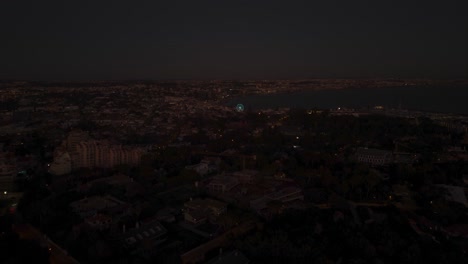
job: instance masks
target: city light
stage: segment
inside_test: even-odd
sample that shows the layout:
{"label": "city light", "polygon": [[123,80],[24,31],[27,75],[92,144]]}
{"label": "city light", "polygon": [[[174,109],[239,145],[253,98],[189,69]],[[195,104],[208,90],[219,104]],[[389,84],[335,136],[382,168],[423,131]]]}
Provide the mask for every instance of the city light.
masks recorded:
{"label": "city light", "polygon": [[244,110],[244,105],[242,104],[237,104],[236,107],[236,111],[239,112],[243,112]]}

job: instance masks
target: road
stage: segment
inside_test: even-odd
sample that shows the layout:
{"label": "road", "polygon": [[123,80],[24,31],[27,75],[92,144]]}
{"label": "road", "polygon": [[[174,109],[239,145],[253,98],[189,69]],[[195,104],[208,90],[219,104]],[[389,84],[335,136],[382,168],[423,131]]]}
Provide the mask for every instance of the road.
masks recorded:
{"label": "road", "polygon": [[14,226],[14,231],[18,234],[21,239],[38,241],[39,243],[48,245],[50,252],[50,257],[49,259],[51,264],[79,264],[79,262],[67,254],[67,252],[61,248],[56,244],[48,238],[37,229],[28,224],[18,224]]}

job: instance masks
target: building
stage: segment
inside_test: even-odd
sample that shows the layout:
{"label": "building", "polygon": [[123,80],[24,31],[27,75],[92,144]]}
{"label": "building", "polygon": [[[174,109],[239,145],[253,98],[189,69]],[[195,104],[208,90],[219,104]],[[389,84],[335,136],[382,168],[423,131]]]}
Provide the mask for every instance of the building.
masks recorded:
{"label": "building", "polygon": [[236,177],[230,176],[218,175],[220,176],[213,177],[209,182],[207,185],[207,189],[210,191],[214,192],[223,193],[227,192],[238,185],[239,181]]}
{"label": "building", "polygon": [[393,156],[391,151],[381,150],[377,149],[363,148],[362,147],[357,150],[355,155],[358,162],[367,163],[374,166],[378,166],[387,165],[393,162]]}
{"label": "building", "polygon": [[395,163],[408,164],[412,164],[416,162],[419,156],[420,155],[412,153],[394,152],[393,155],[393,162]]}
{"label": "building", "polygon": [[131,148],[118,145],[112,145],[107,142],[91,140],[92,141],[80,142],[76,148],[76,154],[72,156],[72,160],[73,168],[111,168],[115,166],[123,164],[132,165],[139,165],[141,157],[144,153],[144,150],[137,148]]}
{"label": "building", "polygon": [[73,153],[75,152],[77,147],[80,142],[89,140],[89,133],[85,131],[79,130],[74,130],[69,133],[67,137],[63,143],[64,146],[68,152]]}
{"label": "building", "polygon": [[281,189],[266,196],[271,200],[274,200],[279,201],[283,203],[286,203],[298,200],[303,200],[304,196],[301,189],[297,187],[290,186]]}
{"label": "building", "polygon": [[266,195],[261,196],[254,199],[250,201],[250,207],[255,211],[260,214],[267,208],[269,203],[273,201],[276,201],[281,203],[283,207],[288,207],[288,205],[296,201],[304,201],[304,196],[301,189],[299,187],[291,186],[280,188]]}
{"label": "building", "polygon": [[200,175],[204,175],[212,173],[218,171],[221,160],[219,157],[206,157],[201,160],[199,164],[192,165],[185,168],[190,169],[191,169],[195,171]]}
{"label": "building", "polygon": [[50,165],[49,171],[52,175],[56,175],[58,176],[68,174],[72,171],[72,163],[70,154],[63,148],[57,148],[54,154],[54,160]]}
{"label": "building", "polygon": [[164,242],[166,239],[167,230],[164,227],[159,221],[155,220],[151,220],[141,223],[137,222],[134,228],[128,230],[128,231],[124,229],[119,239],[124,248],[126,248],[130,250],[132,254],[138,255],[142,257],[147,259],[154,255],[157,251],[160,244]]}
{"label": "building", "polygon": [[232,176],[236,177],[239,181],[240,183],[245,184],[252,184],[258,174],[258,171],[254,170],[243,170],[241,171],[235,172],[231,174]]}
{"label": "building", "polygon": [[113,222],[111,217],[108,215],[99,213],[85,219],[85,223],[87,223],[91,228],[99,230],[106,230],[110,229]]}
{"label": "building", "polygon": [[195,225],[198,225],[206,222],[215,220],[217,217],[226,212],[227,208],[227,204],[216,200],[210,199],[196,199],[188,201],[184,205],[184,217],[185,221]]}
{"label": "building", "polygon": [[128,204],[122,201],[121,201],[114,197],[107,195],[109,196],[97,196],[87,197],[83,199],[74,202],[70,205],[73,211],[81,217],[86,218],[90,217],[102,212],[107,212],[110,214],[114,213],[123,212],[130,207]]}
{"label": "building", "polygon": [[56,150],[54,153],[54,161],[51,165],[50,172],[55,175],[61,175],[69,173],[72,170],[80,168],[111,168],[117,165],[125,164],[130,165],[138,165],[141,157],[145,152],[143,148],[129,147],[112,144],[106,141],[91,140],[88,133],[80,130],[76,130],[71,132],[70,132],[68,136]]}
{"label": "building", "polygon": [[209,164],[205,163],[194,164],[196,165],[187,166],[186,168],[194,171],[198,173],[196,174],[202,175],[202,176],[214,171],[210,166]]}

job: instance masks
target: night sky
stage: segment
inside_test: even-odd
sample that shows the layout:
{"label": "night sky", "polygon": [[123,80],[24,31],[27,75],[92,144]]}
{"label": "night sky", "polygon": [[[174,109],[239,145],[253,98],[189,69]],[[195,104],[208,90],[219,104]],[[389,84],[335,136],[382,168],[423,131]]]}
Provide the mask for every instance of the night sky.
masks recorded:
{"label": "night sky", "polygon": [[312,1],[241,0],[139,1],[38,1],[5,0],[0,2],[0,79],[76,80],[165,79],[282,79],[317,78],[468,78],[468,0],[428,0],[336,1],[330,0]]}

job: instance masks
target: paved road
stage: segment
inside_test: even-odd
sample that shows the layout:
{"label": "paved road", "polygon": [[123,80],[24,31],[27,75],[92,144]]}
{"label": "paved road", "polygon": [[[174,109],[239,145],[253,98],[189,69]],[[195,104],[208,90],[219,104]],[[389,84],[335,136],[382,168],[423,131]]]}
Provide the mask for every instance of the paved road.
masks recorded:
{"label": "paved road", "polygon": [[67,252],[61,248],[43,234],[37,229],[28,224],[18,224],[14,226],[14,231],[19,235],[21,239],[31,240],[35,240],[42,244],[45,243],[49,248],[51,254],[49,259],[51,264],[79,264],[79,262],[67,254]]}

